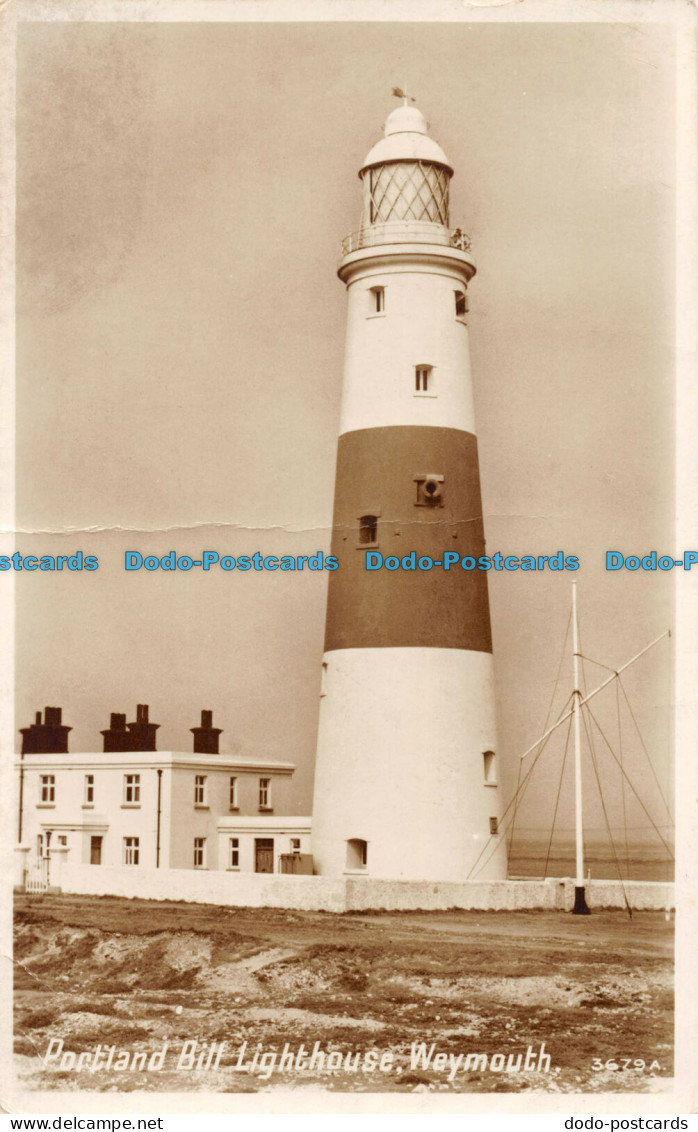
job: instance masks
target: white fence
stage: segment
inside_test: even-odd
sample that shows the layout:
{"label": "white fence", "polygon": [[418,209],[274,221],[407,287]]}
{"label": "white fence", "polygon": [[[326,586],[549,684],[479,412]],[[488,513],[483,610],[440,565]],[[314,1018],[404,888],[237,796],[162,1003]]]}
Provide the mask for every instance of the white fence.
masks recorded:
{"label": "white fence", "polygon": [[[368,910],[444,910],[453,908],[483,910],[548,909],[570,911],[574,903],[574,880],[566,879],[453,882],[397,881],[350,877],[342,878],[272,874],[252,874],[212,871],[76,865],[63,861],[60,878],[52,876],[52,882],[66,893],[104,895],[246,907],[271,907],[313,911],[344,912]],[[625,904],[624,889],[632,908],[665,910],[674,907],[674,884],[654,882],[618,882],[592,879],[587,886],[587,899],[591,908],[623,908]]]}
{"label": "white fence", "polygon": [[23,879],[25,892],[30,893],[43,893],[47,891],[49,886],[49,857],[43,857],[35,858],[27,861]]}

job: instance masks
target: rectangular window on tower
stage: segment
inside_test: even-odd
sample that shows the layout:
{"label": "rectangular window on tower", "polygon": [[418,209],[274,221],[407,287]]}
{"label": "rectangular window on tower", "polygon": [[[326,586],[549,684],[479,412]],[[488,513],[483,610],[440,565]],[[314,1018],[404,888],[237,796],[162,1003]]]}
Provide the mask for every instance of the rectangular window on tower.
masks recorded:
{"label": "rectangular window on tower", "polygon": [[414,390],[415,396],[434,396],[434,380],[433,367],[428,365],[419,365],[415,367],[415,383]]}
{"label": "rectangular window on tower", "polygon": [[498,818],[495,816],[491,816],[489,819],[489,830],[491,835],[496,835],[498,832]]}
{"label": "rectangular window on tower", "polygon": [[385,314],[385,289],[381,286],[377,286],[370,289],[371,302],[370,305],[370,315]]}
{"label": "rectangular window on tower", "polygon": [[496,760],[495,754],[492,750],[483,752],[484,774],[484,781],[486,785],[497,785]]}
{"label": "rectangular window on tower", "polygon": [[362,515],[359,519],[359,544],[363,546],[370,545],[375,545],[377,542],[377,527],[378,517],[375,515]]}
{"label": "rectangular window on tower", "polygon": [[463,291],[457,290],[454,292],[455,298],[455,310],[456,318],[465,321],[469,309],[467,293]]}

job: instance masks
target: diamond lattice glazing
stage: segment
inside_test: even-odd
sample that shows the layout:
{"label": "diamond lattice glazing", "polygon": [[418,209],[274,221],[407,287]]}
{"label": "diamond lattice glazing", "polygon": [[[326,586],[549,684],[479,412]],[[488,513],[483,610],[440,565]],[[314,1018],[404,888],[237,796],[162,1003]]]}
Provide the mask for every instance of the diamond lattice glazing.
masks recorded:
{"label": "diamond lattice glazing", "polygon": [[371,224],[405,220],[424,221],[449,226],[449,175],[445,169],[435,165],[418,162],[400,162],[369,169],[364,175],[367,197],[366,219]]}

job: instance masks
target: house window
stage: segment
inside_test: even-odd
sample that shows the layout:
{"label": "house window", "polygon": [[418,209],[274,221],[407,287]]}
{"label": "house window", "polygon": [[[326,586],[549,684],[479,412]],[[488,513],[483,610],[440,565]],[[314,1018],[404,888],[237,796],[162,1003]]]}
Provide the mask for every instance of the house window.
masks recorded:
{"label": "house window", "polygon": [[377,541],[377,516],[373,515],[362,515],[359,520],[359,543],[365,545],[375,544]]}
{"label": "house window", "polygon": [[271,778],[260,778],[259,783],[259,809],[271,809]]}
{"label": "house window", "polygon": [[415,366],[415,393],[433,393],[433,367],[424,365]]}
{"label": "house window", "polygon": [[385,313],[385,291],[383,287],[371,287],[372,305],[372,313],[377,314]]}
{"label": "house window", "polygon": [[457,290],[454,292],[455,298],[455,312],[457,318],[465,318],[469,310],[467,294],[463,291]]}
{"label": "house window", "polygon": [[126,837],[123,839],[124,853],[124,865],[139,865],[139,837]]}
{"label": "house window", "polygon": [[37,835],[37,845],[36,847],[37,857],[41,858],[44,854],[44,835],[41,833]]}
{"label": "house window", "polygon": [[194,868],[206,868],[206,839],[201,837],[194,838]]}
{"label": "house window", "polygon": [[346,865],[347,869],[362,869],[367,867],[367,856],[368,842],[362,839],[349,839],[347,843]]}
{"label": "house window", "polygon": [[67,847],[67,835],[58,835],[58,845],[62,847]]}
{"label": "house window", "polygon": [[194,802],[195,806],[207,806],[207,776],[203,775],[195,775],[194,798]]}
{"label": "house window", "polygon": [[140,774],[128,774],[124,776],[124,804],[129,805],[140,805]]}
{"label": "house window", "polygon": [[40,775],[40,800],[42,804],[55,804],[55,775]]}
{"label": "house window", "polygon": [[483,753],[484,773],[484,783],[490,785],[496,785],[497,781],[495,755],[494,751],[486,751]]}
{"label": "house window", "polygon": [[490,834],[493,835],[497,834],[498,830],[498,817],[489,817],[489,826]]}
{"label": "house window", "polygon": [[84,805],[94,805],[94,775],[89,774],[84,776]]}
{"label": "house window", "polygon": [[232,869],[238,869],[240,866],[240,859],[239,838],[235,837],[229,839],[229,867]]}
{"label": "house window", "polygon": [[238,808],[238,781],[237,777],[231,776],[229,780],[229,807],[232,811]]}
{"label": "house window", "polygon": [[300,853],[301,849],[301,838],[291,838],[290,845],[291,843],[291,851],[294,853]]}

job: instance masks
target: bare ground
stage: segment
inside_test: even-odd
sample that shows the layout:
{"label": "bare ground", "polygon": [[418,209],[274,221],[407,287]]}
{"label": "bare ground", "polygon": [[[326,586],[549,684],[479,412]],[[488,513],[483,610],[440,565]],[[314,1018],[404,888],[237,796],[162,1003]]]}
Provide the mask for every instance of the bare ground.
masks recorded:
{"label": "bare ground", "polygon": [[[672,987],[673,929],[663,913],[598,911],[588,918],[553,912],[481,912],[334,914],[63,896],[17,898],[15,955],[16,1057],[19,1077],[25,1088],[42,1090],[251,1092],[318,1087],[338,1091],[522,1092],[663,1092],[672,1076],[673,991]],[[278,1068],[278,1056],[287,1042],[294,1057],[302,1044],[310,1051],[316,1042],[338,1067]],[[51,1039],[63,1039],[63,1052],[85,1053],[82,1070],[45,1059]],[[511,1055],[509,1072],[499,1062],[467,1066],[460,1054]],[[180,1059],[186,1042],[198,1041],[191,1069]],[[147,1057],[165,1049],[162,1068],[147,1069]],[[121,1050],[130,1067],[114,1070]],[[96,1048],[101,1047],[100,1064],[91,1072]],[[132,1056],[147,1054],[145,1070]],[[112,1066],[102,1067],[113,1045]],[[383,1071],[374,1063],[387,1053]]]}

